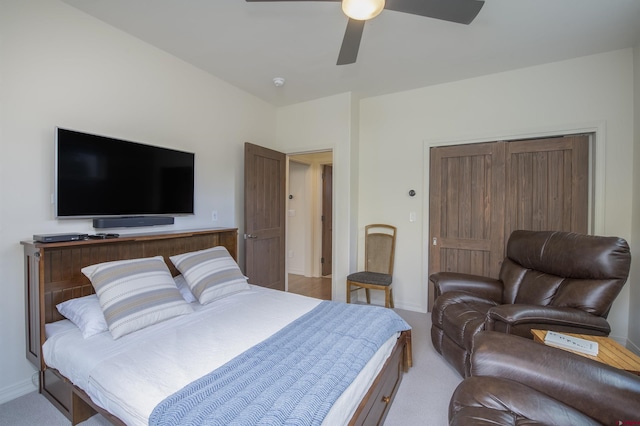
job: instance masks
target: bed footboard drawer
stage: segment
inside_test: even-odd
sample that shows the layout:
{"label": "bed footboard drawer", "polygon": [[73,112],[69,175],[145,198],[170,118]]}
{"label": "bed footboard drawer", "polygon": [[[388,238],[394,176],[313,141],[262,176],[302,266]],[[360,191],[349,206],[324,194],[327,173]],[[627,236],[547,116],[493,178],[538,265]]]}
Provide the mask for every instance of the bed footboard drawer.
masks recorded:
{"label": "bed footboard drawer", "polygon": [[358,425],[382,425],[396,393],[404,372],[404,351],[407,351],[406,346],[402,345],[395,348],[385,367],[381,373],[376,379],[372,388],[374,391],[369,397],[366,404],[357,419],[351,424]]}

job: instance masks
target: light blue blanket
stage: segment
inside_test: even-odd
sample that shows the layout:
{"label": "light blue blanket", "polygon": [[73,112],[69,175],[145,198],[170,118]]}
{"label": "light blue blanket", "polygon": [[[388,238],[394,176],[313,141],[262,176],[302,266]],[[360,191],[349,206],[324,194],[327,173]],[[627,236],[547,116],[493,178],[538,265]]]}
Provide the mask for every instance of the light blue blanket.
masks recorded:
{"label": "light blue blanket", "polygon": [[253,347],[207,375],[193,382],[160,403],[151,414],[149,424],[153,426],[200,425],[320,425],[333,404],[354,379],[381,345],[395,333],[410,329],[409,325],[392,310],[379,307],[324,301],[314,309],[290,324],[268,339]]}

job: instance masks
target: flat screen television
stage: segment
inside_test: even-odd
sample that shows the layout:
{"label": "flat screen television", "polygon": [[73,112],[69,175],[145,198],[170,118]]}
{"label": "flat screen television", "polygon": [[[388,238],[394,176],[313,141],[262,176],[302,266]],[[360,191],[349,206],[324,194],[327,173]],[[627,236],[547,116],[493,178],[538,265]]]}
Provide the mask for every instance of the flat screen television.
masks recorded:
{"label": "flat screen television", "polygon": [[56,127],[55,160],[55,186],[56,218],[67,218],[126,217],[156,215],[185,215],[194,213],[194,154],[186,152],[138,143]]}

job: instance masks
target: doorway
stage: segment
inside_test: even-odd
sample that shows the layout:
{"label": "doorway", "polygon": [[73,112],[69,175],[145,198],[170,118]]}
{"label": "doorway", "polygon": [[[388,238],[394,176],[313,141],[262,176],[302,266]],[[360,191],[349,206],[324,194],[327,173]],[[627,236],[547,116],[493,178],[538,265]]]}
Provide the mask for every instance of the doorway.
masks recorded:
{"label": "doorway", "polygon": [[288,291],[331,300],[332,241],[332,196],[333,192],[332,175],[333,151],[319,152],[289,155],[288,160],[287,197],[286,266],[288,281]]}

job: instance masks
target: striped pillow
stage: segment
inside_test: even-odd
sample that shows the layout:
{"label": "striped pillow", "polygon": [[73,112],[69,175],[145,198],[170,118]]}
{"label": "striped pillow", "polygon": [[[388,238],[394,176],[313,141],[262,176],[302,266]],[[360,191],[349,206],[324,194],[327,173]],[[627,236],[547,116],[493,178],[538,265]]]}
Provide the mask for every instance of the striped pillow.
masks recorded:
{"label": "striped pillow", "polygon": [[112,335],[115,339],[132,332],[176,316],[193,312],[193,308],[182,298],[166,265],[161,255],[155,257],[117,261],[102,263],[82,268],[82,273],[89,278],[97,294],[106,321]]}
{"label": "striped pillow", "polygon": [[192,292],[198,299],[201,304],[206,304],[230,294],[249,289],[247,281],[238,266],[225,247],[220,246],[212,248],[169,257],[172,262],[185,278]]}

